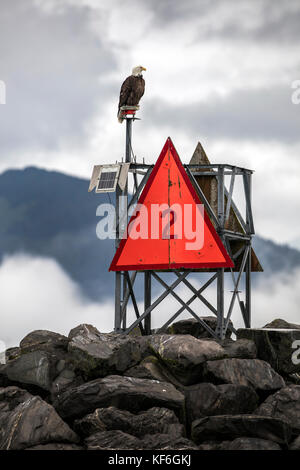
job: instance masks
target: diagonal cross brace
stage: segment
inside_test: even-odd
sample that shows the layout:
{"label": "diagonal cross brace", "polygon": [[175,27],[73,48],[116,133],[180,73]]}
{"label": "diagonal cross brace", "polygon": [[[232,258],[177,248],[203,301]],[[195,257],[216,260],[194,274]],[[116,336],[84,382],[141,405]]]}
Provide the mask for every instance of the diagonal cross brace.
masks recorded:
{"label": "diagonal cross brace", "polygon": [[[196,288],[186,279],[185,278],[182,282],[196,295],[197,295],[197,298],[203,302],[215,315],[217,315],[217,311],[210,302],[206,300],[206,298],[199,293],[198,292]],[[179,274],[176,272],[175,274],[178,276]]]}
{"label": "diagonal cross brace", "polygon": [[[216,279],[217,275],[217,273],[216,273],[200,288],[199,289],[186,303],[188,305],[192,303],[197,297],[198,299],[198,295],[202,292]],[[185,310],[185,306],[182,306],[158,331],[159,332],[161,332],[171,323]]]}
{"label": "diagonal cross brace", "polygon": [[[170,292],[175,298],[178,302],[182,304],[201,325],[215,338],[218,339],[217,335],[216,334],[204,321],[200,319],[196,313],[190,308],[188,304],[181,299],[173,290],[170,290]],[[169,287],[154,271],[152,274],[155,279],[159,282],[167,289],[169,289]]]}
{"label": "diagonal cross brace", "polygon": [[[127,334],[131,332],[148,314],[173,290],[189,273],[189,271],[186,271],[176,280],[170,285],[172,286],[166,286],[168,287],[165,292],[162,293],[145,311],[130,327],[128,327],[124,334]],[[154,271],[151,271],[151,274],[154,275]]]}

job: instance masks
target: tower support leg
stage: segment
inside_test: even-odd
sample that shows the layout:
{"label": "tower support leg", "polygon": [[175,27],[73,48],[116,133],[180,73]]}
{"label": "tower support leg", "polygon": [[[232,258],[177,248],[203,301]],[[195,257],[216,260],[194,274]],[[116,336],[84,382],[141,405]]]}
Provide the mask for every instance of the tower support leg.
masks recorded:
{"label": "tower support leg", "polygon": [[252,249],[250,245],[249,250],[246,266],[246,273],[245,298],[245,302],[246,316],[247,322],[246,326],[247,328],[251,328],[251,253]]}
{"label": "tower support leg", "polygon": [[[146,271],[144,274],[144,311],[146,311],[151,304],[151,271]],[[146,317],[144,321],[144,326],[146,335],[150,335],[151,333],[151,311]]]}
{"label": "tower support leg", "polygon": [[218,268],[217,285],[217,325],[216,332],[218,336],[221,340],[224,339],[225,335],[224,328],[224,268],[220,268],[219,270]]}

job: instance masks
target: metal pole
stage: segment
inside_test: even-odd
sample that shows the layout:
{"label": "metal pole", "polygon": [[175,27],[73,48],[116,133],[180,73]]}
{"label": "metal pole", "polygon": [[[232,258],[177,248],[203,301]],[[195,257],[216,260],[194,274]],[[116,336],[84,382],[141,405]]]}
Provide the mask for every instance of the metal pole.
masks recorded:
{"label": "metal pole", "polygon": [[[124,301],[126,295],[127,285],[124,273],[120,272],[116,272],[115,277],[115,324],[114,328],[115,332],[121,332],[121,323],[122,301]],[[124,207],[127,212],[128,200],[128,184],[127,181],[123,193],[117,184],[116,191],[116,240],[115,247],[118,248],[119,242],[123,234],[121,233],[122,227],[120,227],[120,220],[123,220],[123,215]],[[131,162],[131,148],[132,126],[132,118],[126,118],[126,135],[125,158],[125,162]],[[122,324],[123,330],[126,330],[126,306],[123,312],[123,319]],[[120,197],[122,194],[122,206],[121,210],[122,214],[120,214]],[[126,230],[127,224],[127,219],[124,222]]]}
{"label": "metal pole", "polygon": [[[115,313],[114,332],[120,332],[121,328],[121,280],[122,276],[121,272],[116,272],[115,275]],[[119,202],[120,204],[119,198],[121,191],[117,184],[116,193],[116,234],[115,247],[117,250],[119,243],[119,206]]]}
{"label": "metal pole", "polygon": [[[126,136],[125,159],[126,162],[131,162],[131,149],[132,127],[132,118],[126,117]],[[125,187],[122,193],[122,212],[120,218],[121,220],[125,220],[124,219],[123,215],[123,211],[127,211],[128,201],[128,181],[126,181]],[[123,302],[126,296],[127,286],[126,277],[124,272],[122,273],[123,285]],[[123,317],[122,328],[124,332],[126,329],[127,309],[126,306],[123,311]],[[124,221],[125,231],[127,226],[127,220]],[[124,234],[120,234],[121,236]]]}
{"label": "metal pole", "polygon": [[[251,269],[252,241],[251,237],[249,241],[249,249],[246,266],[246,280],[245,291],[246,289],[245,301],[247,324],[245,325],[247,328],[251,328]],[[249,189],[248,199],[250,206],[250,210],[251,212],[252,180],[252,175],[248,173],[248,191]],[[246,215],[246,224],[249,229],[249,234],[250,236],[251,228],[249,222],[249,215],[247,210]]]}
{"label": "metal pole", "polygon": [[[151,304],[151,271],[146,271],[144,274],[144,311],[146,311]],[[151,333],[151,311],[146,317],[144,321],[144,326],[146,335],[150,335]]]}
{"label": "metal pole", "polygon": [[[216,333],[220,339],[224,339],[224,268],[218,269],[217,286],[217,324]],[[218,214],[219,230],[219,234],[223,243],[224,243],[224,167],[220,167],[218,173]]]}
{"label": "metal pole", "polygon": [[127,116],[126,121],[126,162],[131,162],[131,153],[132,145],[131,147],[132,133],[132,124],[133,118],[128,118]]}

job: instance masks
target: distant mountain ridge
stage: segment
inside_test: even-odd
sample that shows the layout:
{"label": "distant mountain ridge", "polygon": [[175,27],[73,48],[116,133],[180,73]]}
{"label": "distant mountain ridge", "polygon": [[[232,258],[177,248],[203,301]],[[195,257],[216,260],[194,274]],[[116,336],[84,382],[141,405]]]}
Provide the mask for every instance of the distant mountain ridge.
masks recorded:
{"label": "distant mountain ridge", "polygon": [[[86,294],[93,299],[113,296],[113,287],[114,273],[107,273],[114,251],[114,242],[110,240],[99,240],[96,236],[96,227],[98,220],[96,213],[97,206],[102,202],[109,202],[108,196],[88,192],[89,180],[71,176],[55,171],[50,171],[33,167],[28,167],[23,170],[8,170],[0,175],[0,260],[6,254],[21,252],[50,257],[56,259],[67,273],[80,284]],[[287,271],[300,266],[300,251],[287,246],[277,244],[272,241],[256,236],[254,240],[254,247],[264,269],[264,273],[258,273],[255,278],[273,273]]]}

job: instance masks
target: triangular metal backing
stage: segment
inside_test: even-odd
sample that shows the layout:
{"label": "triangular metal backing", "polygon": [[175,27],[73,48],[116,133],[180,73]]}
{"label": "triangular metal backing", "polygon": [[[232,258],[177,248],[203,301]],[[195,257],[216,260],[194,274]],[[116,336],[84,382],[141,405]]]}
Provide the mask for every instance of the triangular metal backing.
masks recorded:
{"label": "triangular metal backing", "polygon": [[138,201],[139,213],[141,212],[141,204],[146,211],[142,223],[139,215],[133,215],[128,225],[127,233],[140,233],[141,224],[147,228],[147,236],[134,238],[130,236],[122,239],[109,269],[113,271],[176,269],[192,269],[230,267],[234,265],[227,252],[221,240],[204,209],[201,219],[203,230],[203,245],[196,248],[187,247],[191,240],[186,237],[185,230],[181,230],[181,236],[174,235],[166,238],[162,235],[163,231],[160,221],[157,225],[161,226],[157,238],[150,236],[149,228],[152,224],[152,218],[151,214],[153,206],[164,204],[169,207],[179,206],[182,214],[182,224],[185,228],[187,221],[191,220],[191,214],[184,215],[186,206],[192,207],[194,212],[199,210],[196,204],[202,204],[182,164],[174,146],[170,138],[168,138],[156,163]]}

